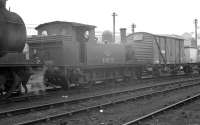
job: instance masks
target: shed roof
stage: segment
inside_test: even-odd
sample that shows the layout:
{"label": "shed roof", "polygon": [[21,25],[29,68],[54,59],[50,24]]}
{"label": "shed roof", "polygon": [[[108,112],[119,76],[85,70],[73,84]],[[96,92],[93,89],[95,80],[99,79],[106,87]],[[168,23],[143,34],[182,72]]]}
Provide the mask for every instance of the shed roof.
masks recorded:
{"label": "shed roof", "polygon": [[154,36],[165,37],[177,39],[185,40],[185,38],[181,36],[172,34],[173,35],[165,34],[154,34],[146,32],[136,32],[133,34],[133,33],[128,35],[128,37],[132,35],[137,34],[149,34]]}
{"label": "shed roof", "polygon": [[164,37],[168,37],[177,39],[181,39],[185,40],[185,38],[181,36],[172,34],[173,35],[165,34],[155,34],[158,36]]}
{"label": "shed roof", "polygon": [[73,22],[59,21],[55,21],[51,22],[45,23],[39,25],[35,28],[36,30],[44,26],[54,24],[70,24],[74,27],[80,27],[81,26],[91,28],[96,28],[96,26],[92,25],[85,24]]}

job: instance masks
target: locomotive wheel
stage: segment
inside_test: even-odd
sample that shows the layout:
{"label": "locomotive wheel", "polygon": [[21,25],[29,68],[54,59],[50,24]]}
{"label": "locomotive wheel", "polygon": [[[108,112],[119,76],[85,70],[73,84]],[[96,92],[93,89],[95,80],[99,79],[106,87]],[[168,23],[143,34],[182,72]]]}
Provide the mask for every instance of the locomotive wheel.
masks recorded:
{"label": "locomotive wheel", "polygon": [[135,75],[136,73],[136,78],[140,80],[142,77],[142,68],[140,67],[138,68],[136,68],[136,70]]}
{"label": "locomotive wheel", "polygon": [[5,75],[4,74],[5,88],[5,92],[4,90],[5,93],[2,97],[1,95],[1,99],[5,99],[9,98],[12,94],[13,92],[17,90],[17,93],[19,89],[17,89],[21,86],[19,86],[20,84],[20,80],[19,76],[15,73],[14,72],[10,72],[8,73]]}
{"label": "locomotive wheel", "polygon": [[5,89],[6,79],[5,75],[1,74],[0,77],[0,95],[3,96]]}
{"label": "locomotive wheel", "polygon": [[0,80],[1,84],[0,82],[1,86],[1,94],[0,99],[4,99],[8,98],[11,94],[10,87],[11,84],[7,84],[9,83],[8,76],[6,75],[2,75],[1,73]]}
{"label": "locomotive wheel", "polygon": [[200,75],[200,65],[198,65],[198,72]]}
{"label": "locomotive wheel", "polygon": [[192,72],[192,67],[189,65],[185,66],[183,68],[184,73],[187,74],[191,74]]}
{"label": "locomotive wheel", "polygon": [[153,68],[153,74],[152,72],[153,77],[160,77],[160,72],[158,68]]}
{"label": "locomotive wheel", "polygon": [[177,70],[173,70],[169,73],[172,75],[177,75],[178,73],[178,71]]}

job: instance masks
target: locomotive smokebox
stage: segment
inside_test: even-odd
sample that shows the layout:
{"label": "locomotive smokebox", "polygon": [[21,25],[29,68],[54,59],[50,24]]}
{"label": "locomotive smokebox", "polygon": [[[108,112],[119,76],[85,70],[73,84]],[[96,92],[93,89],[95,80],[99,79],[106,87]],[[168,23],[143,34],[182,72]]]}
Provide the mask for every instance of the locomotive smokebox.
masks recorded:
{"label": "locomotive smokebox", "polygon": [[126,41],[126,28],[120,28],[120,33],[121,39],[121,43],[126,43],[127,39]]}
{"label": "locomotive smokebox", "polygon": [[1,57],[9,52],[22,52],[23,48],[24,48],[26,39],[26,30],[25,25],[23,21],[19,15],[15,13],[8,11],[5,6],[6,6],[6,0],[0,0],[0,57]]}

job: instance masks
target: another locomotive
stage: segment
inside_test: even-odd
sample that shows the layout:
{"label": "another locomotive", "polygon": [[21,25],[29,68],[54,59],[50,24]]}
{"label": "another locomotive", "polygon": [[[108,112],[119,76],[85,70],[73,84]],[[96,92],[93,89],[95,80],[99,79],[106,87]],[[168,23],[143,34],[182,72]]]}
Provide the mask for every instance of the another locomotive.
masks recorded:
{"label": "another locomotive", "polygon": [[8,11],[6,8],[6,0],[0,0],[0,91],[1,95],[5,96],[9,96],[12,92],[18,88],[22,81],[23,82],[27,82],[27,81],[29,77],[27,70],[27,65],[25,65],[25,63],[23,59],[22,51],[25,45],[26,39],[26,30],[25,25],[23,21],[20,16],[13,12]]}
{"label": "another locomotive", "polygon": [[20,16],[13,12],[8,11],[5,6],[6,6],[6,0],[1,0],[0,3],[0,12],[1,10],[0,21],[1,19],[0,25],[1,29],[0,30],[0,52],[1,58],[4,54],[5,55],[10,52],[22,52],[23,49],[25,44],[26,38],[26,30],[25,25],[23,21]]}

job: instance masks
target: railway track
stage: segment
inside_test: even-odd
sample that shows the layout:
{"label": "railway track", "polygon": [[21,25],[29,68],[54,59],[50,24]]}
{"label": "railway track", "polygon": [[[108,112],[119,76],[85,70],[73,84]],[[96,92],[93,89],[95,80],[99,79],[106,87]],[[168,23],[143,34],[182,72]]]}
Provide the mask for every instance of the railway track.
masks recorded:
{"label": "railway track", "polygon": [[[12,114],[18,114],[15,112],[20,111],[20,112],[24,111],[26,112],[28,110],[37,109],[41,109],[45,107],[46,107],[50,106],[49,107],[58,105],[62,105],[63,103],[70,102],[74,102],[83,101],[91,98],[95,98],[105,96],[109,96],[117,94],[132,92],[143,91],[154,88],[155,89],[161,87],[163,87],[173,85],[180,85],[180,83],[185,81],[185,79],[178,79],[180,80],[172,81],[165,82],[161,84],[162,83],[156,84],[156,82],[153,86],[152,84],[147,86],[141,87],[134,89],[136,88],[131,88],[127,89],[126,87],[126,89],[122,91],[123,90],[119,90],[112,92],[100,93],[100,94],[98,93],[91,96],[84,96],[80,98],[77,98],[73,99],[73,98],[69,100],[60,101],[55,103],[56,102],[44,104],[37,106],[39,105],[33,106],[31,106],[27,108],[19,108],[15,107],[19,110],[13,109],[6,111],[0,111],[0,117],[2,116],[6,116],[6,114],[10,115],[10,114],[14,113]],[[191,77],[192,82],[194,80],[196,80],[192,78]],[[198,77],[195,79],[199,79]],[[186,82],[188,80],[187,78]],[[24,103],[23,104],[24,106]]]}
{"label": "railway track", "polygon": [[[36,94],[38,95],[32,94],[28,94],[20,96],[15,97],[11,97],[5,100],[0,100],[0,104],[4,104],[16,102],[27,101],[35,99],[43,98],[45,96],[52,96],[50,95],[56,94],[54,93],[58,90],[60,90],[62,89],[58,87],[56,88],[55,88],[47,90],[45,94],[38,94],[40,95]],[[148,82],[149,83],[159,82],[167,80],[171,79],[170,80],[181,78],[194,77],[198,77],[198,75],[190,76],[192,75],[177,75],[175,76],[163,76],[159,78],[144,78],[141,80],[136,80],[135,82],[137,85],[137,82],[140,82],[140,84],[146,83],[145,84]],[[70,91],[66,94],[71,93],[76,93],[76,91]],[[84,87],[82,88],[81,88],[84,93],[85,88],[87,88],[89,87]],[[85,90],[88,91],[87,89]]]}
{"label": "railway track", "polygon": [[140,124],[142,125],[142,121],[144,121],[144,120],[153,118],[153,117],[165,112],[165,111],[172,110],[179,108],[189,103],[191,103],[196,100],[200,98],[200,93],[197,94],[193,96],[180,101],[165,107],[154,111],[138,118],[123,124],[124,125],[140,125]]}
{"label": "railway track", "polygon": [[[122,86],[115,87],[111,88],[107,87],[102,87],[106,89],[101,90],[103,89],[101,89],[93,91],[88,91],[74,92],[77,94],[70,94],[67,92],[62,92],[60,93],[56,91],[54,93],[43,95],[37,96],[33,98],[28,98],[25,100],[20,100],[16,102],[8,103],[0,105],[0,112],[8,111],[17,109],[21,109],[24,108],[24,103],[26,106],[27,107],[31,107],[35,105],[47,104],[57,101],[55,102],[60,102],[60,100],[65,101],[71,100],[88,97],[88,96],[93,95],[98,95],[102,93],[110,93],[112,90],[112,92],[116,92],[129,89],[137,89],[142,88],[149,87],[153,85],[170,84],[170,81],[163,80],[159,80],[155,82],[154,80],[152,81],[142,81],[145,83],[141,83],[137,84],[138,83],[124,85],[124,83],[118,83],[122,85]],[[180,82],[186,78],[179,78],[177,82],[179,81]],[[158,82],[161,81],[163,82]]]}
{"label": "railway track", "polygon": [[[141,88],[136,90],[129,90],[117,92],[110,93],[99,95],[92,96],[80,99],[79,99],[68,101],[59,102],[50,104],[43,105],[30,107],[28,108],[13,110],[14,111],[1,112],[1,116],[8,116],[12,118],[11,116],[14,115],[28,113],[35,111],[47,109],[51,109],[62,105],[62,106],[66,106],[73,107],[73,105],[69,106],[70,104],[74,104],[78,105],[75,110],[73,108],[66,112],[58,113],[51,115],[41,117],[43,118],[38,118],[26,121],[27,122],[17,123],[17,125],[33,124],[46,121],[64,116],[69,116],[78,113],[90,110],[115,104],[126,102],[131,100],[135,100],[144,98],[152,96],[159,94],[177,90],[181,88],[185,88],[199,85],[199,78],[194,78],[196,79],[183,80],[178,82],[165,84],[166,85],[154,86],[150,86],[145,88]],[[87,103],[91,100],[94,101],[94,99],[100,98],[100,100],[95,100],[99,103],[92,103],[89,107]],[[106,98],[104,97],[108,98],[107,100],[103,99],[104,100],[103,102],[105,103],[102,103],[102,98]],[[111,98],[113,95],[118,96],[117,98]],[[136,91],[141,91],[139,92],[136,95]],[[182,85],[178,83],[182,82]],[[159,88],[162,86],[164,88]],[[145,93],[145,90],[149,90],[147,91]],[[2,122],[1,119],[0,122]],[[124,94],[126,95],[121,95]]]}

